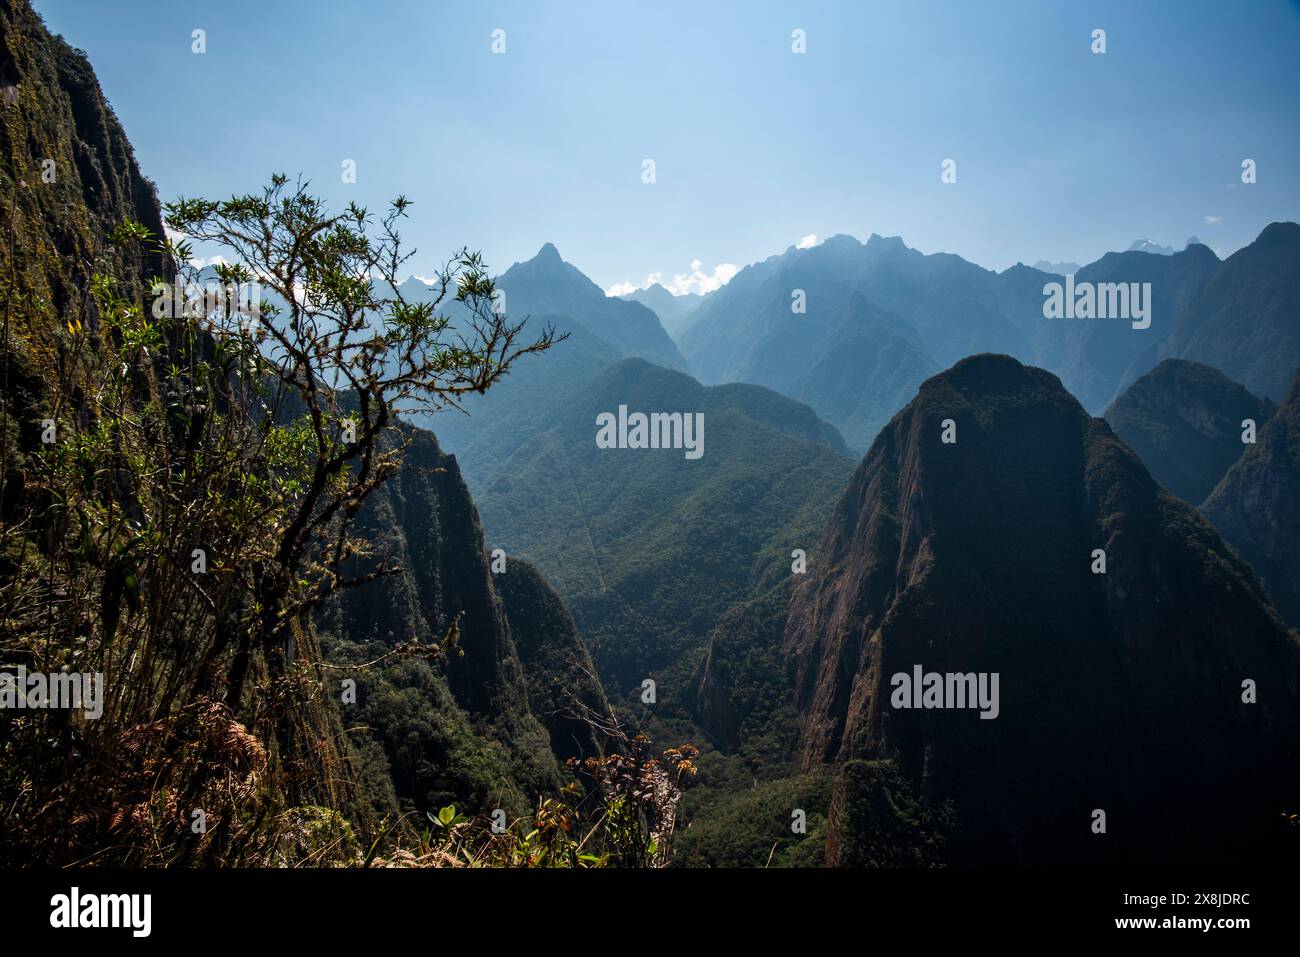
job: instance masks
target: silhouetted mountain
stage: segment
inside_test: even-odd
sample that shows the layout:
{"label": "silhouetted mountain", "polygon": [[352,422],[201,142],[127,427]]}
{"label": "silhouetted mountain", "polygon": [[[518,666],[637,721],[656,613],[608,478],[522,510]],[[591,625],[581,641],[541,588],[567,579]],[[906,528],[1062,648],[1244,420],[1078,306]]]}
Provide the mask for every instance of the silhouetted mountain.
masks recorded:
{"label": "silhouetted mountain", "polygon": [[[448,449],[454,450],[473,488],[481,489],[495,477],[516,449],[537,434],[539,418],[542,422],[589,386],[597,372],[618,359],[638,357],[682,372],[686,364],[650,309],[638,303],[608,297],[578,269],[563,261],[549,242],[533,260],[514,266],[498,279],[498,286],[506,292],[506,310],[515,321],[527,317],[524,338],[534,335],[547,322],[569,337],[541,355],[525,356],[489,393],[463,397],[464,414],[455,410],[417,418],[418,423],[434,430]],[[461,309],[454,305],[445,311],[457,316]]]}
{"label": "silhouetted mountain", "polygon": [[[1300,224],[1279,221],[1266,227],[1255,241],[1224,260],[1186,310],[1180,311],[1167,339],[1160,344],[1159,357],[1182,357],[1212,365],[1257,395],[1280,401],[1286,394],[1296,368],[1300,366],[1300,285]],[[1189,251],[1204,250],[1204,246],[1192,246]]]}
{"label": "silhouetted mountain", "polygon": [[[743,270],[701,306],[682,346],[705,382],[741,380],[755,369],[748,340],[770,335],[790,340],[792,350],[805,349],[788,319],[814,327],[819,318],[843,306],[857,293],[867,302],[892,315],[919,336],[919,345],[937,361],[986,347],[1024,348],[1022,332],[1002,314],[992,273],[951,254],[926,255],[907,247],[900,238],[872,235],[865,245],[846,235],[833,236],[815,248],[793,248]],[[803,290],[807,305],[807,315],[791,313],[795,290]],[[806,359],[821,358],[817,352]],[[797,352],[792,361],[804,358]]]}
{"label": "silhouetted mountain", "polygon": [[[1040,864],[1238,862],[1293,855],[1280,814],[1296,800],[1300,644],[1282,625],[1248,568],[1197,511],[1164,492],[1103,420],[1090,418],[1055,376],[1003,356],[980,355],[932,378],[874,442],[827,525],[816,564],[795,588],[785,632],[807,766],[843,760],[828,833],[829,863],[861,863],[871,850],[856,838],[878,812],[899,827],[911,816],[918,847],[930,846],[950,804],[958,821],[943,856],[957,862]],[[999,676],[995,719],[985,720],[945,681],[948,709],[894,707],[923,700],[899,694],[918,668],[926,672]],[[1258,703],[1243,703],[1243,681],[1257,686]],[[1097,809],[1105,812],[1105,834],[1093,833]],[[1096,548],[1105,552],[1105,573],[1096,574]],[[954,444],[942,441],[948,425],[956,427]]]}
{"label": "silhouetted mountain", "polygon": [[1261,430],[1256,443],[1248,447],[1202,507],[1206,515],[1256,571],[1283,619],[1300,628],[1300,372],[1296,375],[1288,395],[1269,423]]}
{"label": "silhouetted mountain", "polygon": [[622,299],[641,303],[655,312],[664,328],[674,340],[678,339],[690,322],[692,314],[702,301],[704,297],[698,294],[689,294],[675,296],[657,282],[643,289],[636,290],[621,297]]}
{"label": "silhouetted mountain", "polygon": [[1203,364],[1169,358],[1131,385],[1107,410],[1105,418],[1112,428],[1139,456],[1149,471],[1164,487],[1193,505],[1201,503],[1246,448],[1242,440],[1243,420],[1252,419],[1260,429],[1276,409],[1271,401],[1258,398],[1217,370]]}

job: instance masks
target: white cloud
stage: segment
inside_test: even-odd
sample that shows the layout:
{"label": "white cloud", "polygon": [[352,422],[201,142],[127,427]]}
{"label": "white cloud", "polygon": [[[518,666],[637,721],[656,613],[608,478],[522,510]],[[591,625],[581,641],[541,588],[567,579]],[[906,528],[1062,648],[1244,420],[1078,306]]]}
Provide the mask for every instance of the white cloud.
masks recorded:
{"label": "white cloud", "polygon": [[1210,225],[1218,225],[1222,223],[1222,217],[1212,215],[1208,215],[1203,218],[1205,222]]}
{"label": "white cloud", "polygon": [[703,272],[701,260],[692,261],[692,271],[686,274],[675,274],[671,282],[664,285],[673,295],[702,294],[714,291],[724,285],[739,272],[739,267],[730,263],[723,263],[716,265],[711,273]]}
{"label": "white cloud", "polygon": [[817,235],[810,234],[800,239],[796,246],[799,249],[808,249],[820,244],[821,241]]}
{"label": "white cloud", "polygon": [[642,283],[638,284],[627,281],[616,283],[605,290],[607,296],[622,296],[658,283],[676,296],[694,293],[701,294],[711,292],[724,285],[739,272],[739,267],[730,263],[722,263],[717,265],[709,272],[704,271],[702,260],[693,259],[688,273],[674,274],[671,280],[665,280],[661,272],[654,272],[648,275]]}

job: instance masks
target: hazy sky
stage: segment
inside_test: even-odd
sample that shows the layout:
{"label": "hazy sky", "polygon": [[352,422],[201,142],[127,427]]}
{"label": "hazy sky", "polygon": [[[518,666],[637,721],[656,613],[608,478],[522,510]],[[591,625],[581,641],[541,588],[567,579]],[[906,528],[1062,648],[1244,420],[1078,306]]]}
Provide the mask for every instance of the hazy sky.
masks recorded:
{"label": "hazy sky", "polygon": [[[546,240],[602,286],[689,273],[762,259],[812,234],[898,235],[924,252],[949,251],[995,269],[1040,259],[1086,261],[1145,236],[1178,247],[1193,233],[1224,255],[1252,240],[1268,222],[1300,216],[1300,11],[1282,0],[1069,2],[654,2],[316,2],[35,0],[49,27],[85,51],[162,199],[255,190],[273,172],[304,173],[330,201],[380,205],[401,191],[415,201],[406,235],[420,250],[413,272],[428,272],[457,245],[480,248],[495,271],[532,256]],[[1241,161],[1257,160],[1258,183],[1241,185]],[[941,163],[956,159],[957,183],[940,183]],[[1094,28],[1106,30],[1106,54],[1090,52]],[[357,183],[339,181],[345,159],[356,160]],[[206,54],[191,52],[194,29],[206,30]],[[805,30],[807,53],[791,52],[794,29]],[[645,159],[655,160],[656,183],[641,182]],[[496,29],[505,30],[505,54],[491,52]]]}

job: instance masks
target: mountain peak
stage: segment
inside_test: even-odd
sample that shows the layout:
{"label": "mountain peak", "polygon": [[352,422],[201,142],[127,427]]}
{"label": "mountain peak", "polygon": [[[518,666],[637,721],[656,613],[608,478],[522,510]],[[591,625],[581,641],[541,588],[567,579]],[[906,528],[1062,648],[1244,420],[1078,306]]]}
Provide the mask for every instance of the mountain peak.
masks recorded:
{"label": "mountain peak", "polygon": [[1263,245],[1293,243],[1300,239],[1300,225],[1293,222],[1273,222],[1264,228],[1254,242]]}
{"label": "mountain peak", "polygon": [[862,244],[854,237],[848,234],[838,233],[827,238],[817,245],[824,246],[833,246],[856,247]]}
{"label": "mountain peak", "polygon": [[945,371],[933,376],[922,385],[923,393],[942,384],[968,398],[1008,396],[1029,388],[1042,397],[1050,396],[1056,400],[1068,400],[1069,404],[1077,404],[1054,374],[1039,368],[1025,365],[1011,356],[1003,354],[983,353],[964,358]]}
{"label": "mountain peak", "polygon": [[1157,255],[1173,255],[1176,251],[1172,247],[1159,244],[1149,239],[1137,239],[1125,250],[1131,252],[1136,251],[1149,253]]}
{"label": "mountain peak", "polygon": [[538,262],[557,263],[563,262],[557,248],[550,242],[545,242],[533,259]]}
{"label": "mountain peak", "polygon": [[1249,417],[1262,427],[1275,412],[1272,402],[1255,396],[1212,366],[1180,358],[1166,358],[1127,388],[1109,407],[1104,416],[1116,434],[1136,452],[1150,472],[1166,489],[1192,505],[1200,505],[1243,452],[1240,423]]}
{"label": "mountain peak", "polygon": [[902,250],[907,248],[901,236],[886,237],[874,232],[869,236],[866,246],[874,251]]}

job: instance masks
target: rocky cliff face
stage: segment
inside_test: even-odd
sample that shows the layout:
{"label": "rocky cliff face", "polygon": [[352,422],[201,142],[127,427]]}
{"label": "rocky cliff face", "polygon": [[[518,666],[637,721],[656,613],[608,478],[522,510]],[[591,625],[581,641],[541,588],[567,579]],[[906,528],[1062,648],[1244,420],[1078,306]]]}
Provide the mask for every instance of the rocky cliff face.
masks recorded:
{"label": "rocky cliff face", "polygon": [[[3,208],[21,239],[15,264],[19,282],[27,284],[26,292],[46,300],[52,315],[77,317],[87,305],[86,284],[98,257],[118,255],[104,241],[111,228],[128,219],[142,223],[161,239],[163,233],[160,208],[153,185],[141,174],[128,139],[106,100],[86,56],[46,30],[41,20],[25,0],[0,0],[0,104],[5,120],[0,126]],[[163,269],[162,258],[146,251],[135,263],[137,275],[156,275]],[[5,241],[0,254],[7,275],[11,245]]]}
{"label": "rocky cliff face", "polygon": [[1130,386],[1109,408],[1104,416],[1116,434],[1138,454],[1147,468],[1164,487],[1192,505],[1201,503],[1247,447],[1242,441],[1243,421],[1249,419],[1261,430],[1276,409],[1272,401],[1256,397],[1212,367],[1185,360],[1168,359]]}
{"label": "rocky cliff face", "polygon": [[1263,428],[1255,445],[1250,445],[1203,506],[1204,512],[1224,536],[1255,569],[1281,615],[1294,626],[1300,627],[1300,377],[1298,373],[1282,406],[1269,424]]}
{"label": "rocky cliff face", "polygon": [[[960,862],[1041,864],[1097,862],[1243,861],[1268,856],[1278,815],[1294,798],[1298,719],[1297,639],[1283,627],[1248,568],[1196,511],[1165,493],[1103,421],[1089,417],[1054,376],[1002,356],[974,356],[924,383],[917,398],[880,433],[826,528],[819,564],[795,590],[785,628],[785,651],[794,680],[805,766],[854,759],[892,759],[925,800],[952,801],[960,823],[947,854]],[[912,676],[919,665],[923,673],[999,676],[994,719],[971,707],[897,708],[898,675]],[[1096,810],[1105,811],[1106,834],[1093,833]],[[1253,682],[1256,703],[1243,702],[1243,682]],[[953,705],[955,689],[939,700]]]}
{"label": "rocky cliff face", "polygon": [[[162,258],[147,250],[117,250],[106,241],[111,229],[128,220],[141,223],[160,239],[163,234],[160,207],[152,184],[141,174],[128,139],[104,97],[85,55],[47,32],[42,21],[25,0],[0,0],[0,284],[4,297],[6,439],[3,448],[8,464],[16,466],[4,495],[8,506],[20,493],[22,452],[39,446],[40,420],[52,404],[40,370],[64,365],[71,347],[65,324],[76,321],[93,331],[99,326],[88,288],[95,271],[108,272],[137,287],[153,276],[166,275]],[[81,396],[69,396],[74,408],[83,412]]]}
{"label": "rocky cliff face", "polygon": [[552,752],[561,760],[594,755],[604,742],[586,718],[608,716],[610,708],[596,674],[596,667],[561,599],[536,568],[524,560],[508,560],[507,571],[494,579],[504,605],[528,689],[530,708],[549,733]]}
{"label": "rocky cliff face", "polygon": [[[412,428],[402,470],[371,497],[358,515],[358,527],[374,550],[365,567],[383,562],[402,571],[354,589],[333,605],[321,626],[351,647],[365,647],[379,654],[405,643],[435,644],[455,628],[455,645],[434,669],[418,661],[384,669],[366,688],[372,700],[363,707],[387,753],[399,797],[421,806],[441,800],[504,802],[509,794],[525,809],[541,791],[561,784],[557,759],[594,753],[597,741],[578,716],[579,703],[601,715],[608,710],[587,651],[559,597],[531,566],[505,556],[505,571],[494,574],[478,513],[453,456],[443,452],[432,434]],[[374,700],[407,696],[414,691],[427,698],[398,708]],[[483,766],[471,782],[457,764],[466,760]],[[431,704],[443,713],[436,717],[423,714]]]}

